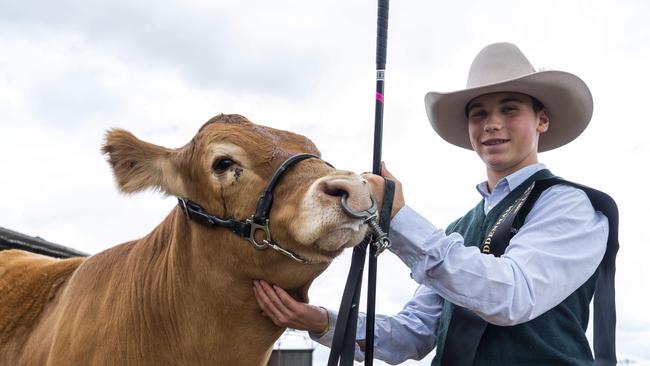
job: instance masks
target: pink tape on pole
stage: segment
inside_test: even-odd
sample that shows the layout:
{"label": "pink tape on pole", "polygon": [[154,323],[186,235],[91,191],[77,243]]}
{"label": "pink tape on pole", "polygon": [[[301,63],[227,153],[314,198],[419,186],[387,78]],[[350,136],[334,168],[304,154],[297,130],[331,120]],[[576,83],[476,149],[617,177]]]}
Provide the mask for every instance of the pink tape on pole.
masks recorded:
{"label": "pink tape on pole", "polygon": [[383,105],[384,101],[384,97],[383,94],[382,94],[378,92],[376,92],[376,100],[382,103]]}

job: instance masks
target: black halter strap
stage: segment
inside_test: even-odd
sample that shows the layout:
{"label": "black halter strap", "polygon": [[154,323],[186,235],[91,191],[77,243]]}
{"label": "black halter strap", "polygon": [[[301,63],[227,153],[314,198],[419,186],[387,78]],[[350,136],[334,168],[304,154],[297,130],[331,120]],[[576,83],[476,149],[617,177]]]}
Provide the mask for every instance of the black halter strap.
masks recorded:
{"label": "black halter strap", "polygon": [[[254,223],[262,225],[269,219],[269,215],[273,199],[273,192],[280,179],[288,169],[300,161],[311,158],[321,159],[317,156],[312,154],[298,154],[289,158],[277,169],[260,198],[257,205],[256,210],[252,218]],[[326,162],[330,167],[332,165]]]}
{"label": "black halter strap", "polygon": [[177,197],[179,205],[187,217],[191,220],[208,227],[224,227],[229,229],[241,236],[246,237],[250,236],[250,224],[244,221],[239,221],[231,219],[223,219],[208,213],[197,203],[181,197]]}
{"label": "black halter strap", "polygon": [[[282,248],[272,240],[269,228],[269,217],[270,211],[273,201],[273,191],[286,171],[295,164],[305,159],[314,158],[321,159],[317,155],[311,154],[299,154],[291,157],[284,161],[281,166],[277,169],[259,199],[254,213],[249,219],[241,220],[222,218],[211,214],[206,211],[198,204],[186,198],[178,197],[179,205],[187,217],[191,220],[208,227],[222,227],[230,229],[235,233],[247,239],[253,247],[259,250],[265,249],[269,247],[301,263],[310,263],[310,261],[292,252]],[[264,234],[264,239],[259,243],[255,237],[256,232],[261,230]]]}

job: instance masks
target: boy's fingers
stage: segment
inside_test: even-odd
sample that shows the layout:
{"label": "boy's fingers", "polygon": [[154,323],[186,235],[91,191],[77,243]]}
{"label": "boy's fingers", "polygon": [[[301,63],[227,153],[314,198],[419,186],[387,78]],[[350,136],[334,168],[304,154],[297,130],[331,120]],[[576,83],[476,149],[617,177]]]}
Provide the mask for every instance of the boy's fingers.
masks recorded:
{"label": "boy's fingers", "polygon": [[280,287],[274,286],[274,288],[279,298],[286,307],[291,311],[295,313],[296,312],[300,310],[300,306],[304,304],[296,300]]}
{"label": "boy's fingers", "polygon": [[381,166],[381,176],[394,180],[396,180],[396,178],[390,172],[386,167],[385,162],[382,161]]}
{"label": "boy's fingers", "polygon": [[260,285],[264,292],[266,296],[269,300],[277,309],[281,310],[284,306],[282,302],[279,298],[275,290],[267,283],[263,281],[260,281]]}
{"label": "boy's fingers", "polygon": [[284,292],[290,299],[290,296],[283,290],[277,286],[272,286],[264,281],[260,281],[262,285],[267,293],[269,298],[272,302],[276,311],[277,320],[286,326],[288,322],[292,321],[294,317],[294,313],[292,309],[286,304],[280,296],[281,292]]}
{"label": "boy's fingers", "polygon": [[262,310],[266,311],[271,307],[272,303],[263,289],[260,288],[259,284],[255,283],[253,287],[253,289],[256,299]]}
{"label": "boy's fingers", "polygon": [[278,307],[276,302],[272,298],[273,294],[269,294],[269,292],[265,289],[261,283],[257,283],[254,289],[255,294],[259,304],[263,312],[267,314],[271,319],[278,320],[283,317],[283,313],[280,307]]}

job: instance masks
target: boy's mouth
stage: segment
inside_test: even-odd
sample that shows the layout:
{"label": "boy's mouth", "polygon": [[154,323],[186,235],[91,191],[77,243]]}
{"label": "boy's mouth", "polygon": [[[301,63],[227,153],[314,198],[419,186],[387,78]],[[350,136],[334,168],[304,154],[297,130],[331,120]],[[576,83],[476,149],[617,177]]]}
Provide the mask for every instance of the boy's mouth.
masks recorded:
{"label": "boy's mouth", "polygon": [[483,145],[490,146],[503,144],[510,141],[511,140],[505,139],[489,139],[482,142]]}

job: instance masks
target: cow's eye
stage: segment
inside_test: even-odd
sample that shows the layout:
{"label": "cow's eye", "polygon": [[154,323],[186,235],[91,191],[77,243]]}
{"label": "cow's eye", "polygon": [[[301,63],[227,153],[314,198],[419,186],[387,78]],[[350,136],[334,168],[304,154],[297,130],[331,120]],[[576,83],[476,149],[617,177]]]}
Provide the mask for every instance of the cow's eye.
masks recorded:
{"label": "cow's eye", "polygon": [[233,160],[229,158],[221,158],[223,159],[218,159],[214,162],[212,167],[215,172],[218,173],[222,173],[234,164]]}

